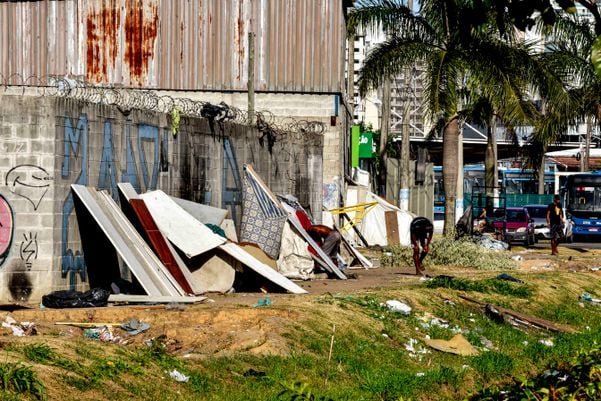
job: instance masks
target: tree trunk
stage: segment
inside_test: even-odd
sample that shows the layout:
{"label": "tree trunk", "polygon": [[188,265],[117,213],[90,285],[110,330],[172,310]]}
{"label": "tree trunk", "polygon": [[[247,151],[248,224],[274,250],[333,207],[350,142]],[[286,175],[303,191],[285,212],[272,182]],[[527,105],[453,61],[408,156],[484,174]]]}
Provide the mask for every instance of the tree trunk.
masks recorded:
{"label": "tree trunk", "polygon": [[459,122],[457,117],[453,117],[444,128],[443,137],[443,175],[445,198],[445,214],[443,234],[446,236],[454,235],[455,229],[455,208],[457,184],[458,166],[458,152]]}
{"label": "tree trunk", "polygon": [[494,125],[494,116],[487,126],[487,145],[485,155],[485,186],[486,204],[485,204],[487,212],[492,216],[493,206],[494,208],[495,189],[498,184],[497,162],[496,151],[497,146]]}

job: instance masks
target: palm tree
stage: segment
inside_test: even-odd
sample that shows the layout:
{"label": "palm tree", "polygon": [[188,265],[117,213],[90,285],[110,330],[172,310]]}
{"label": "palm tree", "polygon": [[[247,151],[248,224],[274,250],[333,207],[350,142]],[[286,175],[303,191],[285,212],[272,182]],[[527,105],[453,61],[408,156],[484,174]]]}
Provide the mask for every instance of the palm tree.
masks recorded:
{"label": "palm tree", "polygon": [[[595,67],[590,58],[591,52],[595,45],[597,36],[601,30],[601,19],[597,10],[595,15],[596,23],[592,24],[588,21],[572,15],[559,15],[552,27],[546,27],[539,23],[539,31],[547,36],[547,52],[541,55],[542,62],[546,64],[549,72],[565,82],[567,93],[571,100],[566,103],[556,103],[553,98],[543,97],[544,116],[540,120],[533,137],[533,143],[537,146],[545,148],[550,144],[558,141],[561,134],[566,132],[568,128],[591,118],[593,123],[601,124],[601,77],[595,73]],[[536,153],[532,159],[532,165],[538,162]],[[580,4],[589,4],[585,1],[579,1]]]}
{"label": "palm tree", "polygon": [[[425,108],[435,128],[443,131],[443,174],[445,198],[445,216],[444,235],[454,232],[456,190],[458,167],[458,139],[460,131],[462,107],[460,93],[463,88],[471,87],[491,104],[492,109],[501,112],[505,121],[526,121],[531,114],[528,110],[531,105],[524,97],[523,84],[529,82],[535,72],[541,73],[535,64],[531,63],[531,52],[527,45],[517,45],[507,33],[503,38],[497,29],[497,21],[505,16],[492,14],[496,7],[483,1],[455,0],[424,0],[419,11],[413,14],[400,0],[358,0],[354,10],[349,15],[349,31],[380,26],[387,35],[387,40],[374,48],[366,58],[360,74],[359,89],[362,94],[381,85],[383,77],[396,75],[418,61],[426,66],[424,92]],[[512,69],[519,65],[523,66],[516,70]]]}

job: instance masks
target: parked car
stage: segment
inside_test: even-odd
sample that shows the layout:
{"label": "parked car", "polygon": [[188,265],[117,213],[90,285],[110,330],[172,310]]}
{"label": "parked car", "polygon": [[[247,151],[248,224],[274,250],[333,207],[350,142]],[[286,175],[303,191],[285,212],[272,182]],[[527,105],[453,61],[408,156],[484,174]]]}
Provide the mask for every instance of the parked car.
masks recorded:
{"label": "parked car", "polygon": [[[547,224],[546,216],[547,212],[547,205],[538,204],[536,205],[526,205],[525,208],[527,209],[530,216],[534,221],[535,236],[539,239],[550,239],[550,230]],[[572,221],[566,218],[564,228],[564,240],[569,243],[573,242],[573,225]]]}
{"label": "parked car", "polygon": [[496,231],[504,231],[504,237],[506,242],[523,242],[525,246],[533,245],[536,241],[534,220],[530,216],[527,209],[523,207],[513,207],[505,209],[505,214],[502,209],[495,210],[495,218],[493,225]]}

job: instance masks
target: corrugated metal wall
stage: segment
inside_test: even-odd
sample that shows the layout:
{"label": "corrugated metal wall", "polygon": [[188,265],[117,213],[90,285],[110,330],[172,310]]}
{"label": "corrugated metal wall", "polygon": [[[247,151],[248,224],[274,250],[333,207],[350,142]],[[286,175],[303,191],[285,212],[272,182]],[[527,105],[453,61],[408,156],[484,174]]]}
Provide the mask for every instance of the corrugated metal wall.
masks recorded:
{"label": "corrugated metal wall", "polygon": [[0,3],[0,83],[20,84],[22,80],[34,84],[50,75],[61,76],[67,75],[97,83],[107,83],[125,86],[175,89],[246,90],[248,69],[248,32],[255,32],[255,91],[340,92],[345,34],[342,2],[338,0],[67,0],[14,1]]}

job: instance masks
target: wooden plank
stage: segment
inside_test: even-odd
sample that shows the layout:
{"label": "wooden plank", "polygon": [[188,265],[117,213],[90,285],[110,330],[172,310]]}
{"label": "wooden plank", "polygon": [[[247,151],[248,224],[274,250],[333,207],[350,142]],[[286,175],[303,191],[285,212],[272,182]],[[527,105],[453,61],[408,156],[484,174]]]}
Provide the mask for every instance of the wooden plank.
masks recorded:
{"label": "wooden plank", "polygon": [[[164,295],[172,295],[165,284],[163,279],[159,278],[159,268],[153,261],[149,255],[142,255],[146,249],[152,254],[144,242],[139,236],[133,227],[130,227],[135,234],[130,237],[122,230],[117,228],[114,221],[109,218],[106,211],[101,206],[88,188],[82,185],[72,184],[71,187],[76,197],[80,200],[91,216],[129,268],[147,294],[155,296]],[[82,236],[82,242],[86,240],[85,236]],[[160,263],[155,257],[156,262]]]}
{"label": "wooden plank", "polygon": [[465,295],[460,295],[458,297],[485,307],[489,305],[499,311],[499,313],[510,316],[510,317],[524,321],[534,326],[551,331],[555,332],[572,333],[576,332],[574,329],[568,326],[560,325],[550,321],[534,317],[515,311],[491,304],[480,301]]}
{"label": "wooden plank", "polygon": [[387,243],[390,247],[390,245],[399,245],[400,243],[398,222],[397,211],[384,211],[386,228],[387,238]]}
{"label": "wooden plank", "polygon": [[187,294],[192,294],[194,291],[174,257],[163,235],[160,231],[153,218],[142,199],[131,199],[129,202],[137,216],[149,240],[151,246],[163,264]]}
{"label": "wooden plank", "polygon": [[175,246],[179,249],[189,258],[202,254],[226,242],[225,238],[215,234],[207,227],[183,209],[165,193],[157,190],[145,193],[140,195],[154,219],[159,228]]}
{"label": "wooden plank", "polygon": [[155,296],[141,295],[119,294],[111,294],[108,300],[109,302],[118,303],[196,303],[203,302],[209,298],[202,296]]}

